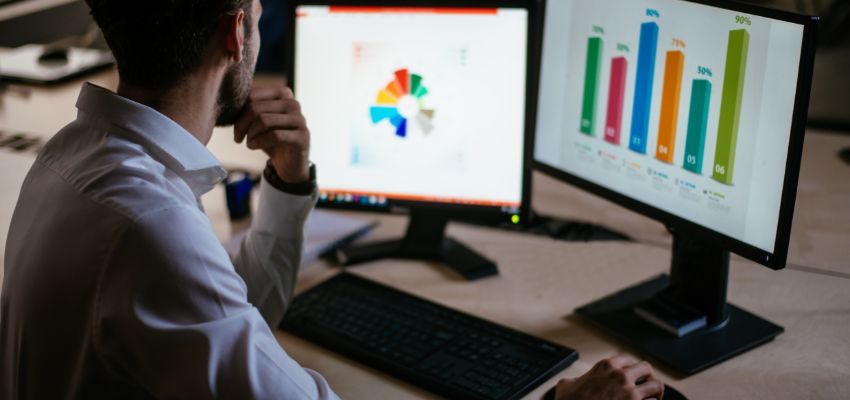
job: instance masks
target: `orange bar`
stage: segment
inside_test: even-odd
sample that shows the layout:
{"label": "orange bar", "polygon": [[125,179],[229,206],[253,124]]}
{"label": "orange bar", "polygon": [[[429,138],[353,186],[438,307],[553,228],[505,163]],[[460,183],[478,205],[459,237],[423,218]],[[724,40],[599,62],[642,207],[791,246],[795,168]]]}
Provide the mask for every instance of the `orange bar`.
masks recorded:
{"label": "orange bar", "polygon": [[673,163],[673,159],[675,144],[678,119],[684,61],[684,54],[680,51],[667,51],[665,71],[658,138],[656,150],[656,158],[667,163]]}
{"label": "orange bar", "polygon": [[329,12],[334,13],[413,13],[436,14],[493,15],[498,14],[498,8],[454,8],[450,7],[442,8],[412,7],[392,7],[370,6],[329,6]]}
{"label": "orange bar", "polygon": [[340,189],[334,189],[320,188],[320,192],[336,196],[344,195],[361,196],[368,196],[383,197],[388,199],[410,201],[437,202],[445,203],[462,204],[485,206],[514,207],[519,207],[521,202],[509,202],[489,200],[430,196],[391,193],[369,192]]}

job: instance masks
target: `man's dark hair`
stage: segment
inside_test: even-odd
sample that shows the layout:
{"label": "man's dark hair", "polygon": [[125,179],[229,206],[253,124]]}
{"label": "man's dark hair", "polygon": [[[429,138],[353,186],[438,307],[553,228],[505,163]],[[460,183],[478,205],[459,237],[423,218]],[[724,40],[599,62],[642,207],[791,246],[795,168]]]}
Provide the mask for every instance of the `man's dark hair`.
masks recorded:
{"label": "man's dark hair", "polygon": [[246,12],[244,22],[246,38],[250,37],[252,0],[85,0],[91,10],[91,14],[100,28],[116,60],[121,80],[128,84],[153,88],[163,88],[177,83],[201,66],[203,54],[218,26],[221,15],[236,13],[240,8]]}

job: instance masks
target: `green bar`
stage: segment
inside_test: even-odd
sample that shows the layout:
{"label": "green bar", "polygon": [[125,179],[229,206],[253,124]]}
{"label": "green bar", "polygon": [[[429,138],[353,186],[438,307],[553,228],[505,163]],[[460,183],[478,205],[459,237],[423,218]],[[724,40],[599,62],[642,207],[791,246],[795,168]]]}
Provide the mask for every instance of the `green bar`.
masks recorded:
{"label": "green bar", "polygon": [[595,125],[596,107],[600,73],[601,67],[602,45],[602,39],[598,37],[591,37],[588,41],[585,82],[580,131],[588,135],[593,135]]}
{"label": "green bar", "polygon": [[712,173],[713,179],[728,185],[732,184],[737,141],[742,103],[743,91],[745,79],[750,35],[745,29],[729,31],[727,55],[720,111],[720,116],[714,166]]}

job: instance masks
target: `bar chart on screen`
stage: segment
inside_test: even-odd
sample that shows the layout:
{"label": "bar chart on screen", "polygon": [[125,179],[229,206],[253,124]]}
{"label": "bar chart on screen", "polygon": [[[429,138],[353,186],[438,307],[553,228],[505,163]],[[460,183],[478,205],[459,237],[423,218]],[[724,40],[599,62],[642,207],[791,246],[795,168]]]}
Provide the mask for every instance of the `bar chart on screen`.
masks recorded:
{"label": "bar chart on screen", "polygon": [[800,27],[745,12],[747,7],[723,9],[693,1],[671,0],[572,0],[551,6],[563,25],[547,24],[542,63],[538,113],[534,157],[543,164],[598,186],[734,237],[752,235],[765,250],[773,245],[771,234],[758,229],[763,218],[775,218],[779,205],[768,199],[783,191],[783,181],[774,174],[788,163],[790,118],[797,105],[793,101],[802,45]]}
{"label": "bar chart on screen", "polygon": [[[602,6],[599,20],[575,21],[583,31],[573,35],[578,48],[574,54],[582,55],[580,91],[569,89],[571,93],[582,93],[576,113],[578,131],[586,137],[595,138],[643,156],[634,160],[647,166],[647,157],[728,186],[736,185],[737,166],[748,161],[736,158],[738,146],[755,143],[745,135],[756,132],[759,99],[763,82],[747,83],[748,79],[758,81],[755,71],[765,63],[763,54],[757,66],[750,59],[752,35],[764,33],[748,15],[706,15],[706,25],[697,29],[680,24],[675,2],[639,2],[607,1]],[[593,2],[578,2],[575,7],[594,6]],[[629,12],[611,12],[615,8]]]}
{"label": "bar chart on screen", "polygon": [[[595,175],[587,177],[612,187],[629,188],[631,195],[662,196],[686,201],[692,207],[680,207],[682,214],[702,213],[707,221],[733,220],[743,215],[750,206],[750,185],[759,148],[759,126],[770,112],[763,103],[767,89],[763,73],[768,67],[769,22],[744,13],[699,11],[696,4],[670,0],[579,0],[572,3],[573,13],[568,37],[562,125],[563,131],[568,133],[560,143],[560,162],[591,164]],[[694,23],[694,12],[700,12],[699,24]]]}

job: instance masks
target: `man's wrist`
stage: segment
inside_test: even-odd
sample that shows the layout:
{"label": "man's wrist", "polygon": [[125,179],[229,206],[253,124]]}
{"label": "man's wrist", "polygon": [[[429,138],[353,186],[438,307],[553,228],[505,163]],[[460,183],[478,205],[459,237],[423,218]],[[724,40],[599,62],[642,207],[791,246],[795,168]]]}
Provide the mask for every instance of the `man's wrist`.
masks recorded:
{"label": "man's wrist", "polygon": [[287,182],[280,178],[275,167],[270,159],[267,163],[263,174],[267,182],[276,189],[288,194],[304,196],[312,194],[315,190],[317,186],[316,181],[316,166],[311,162],[308,165],[308,175],[307,179],[301,182]]}

